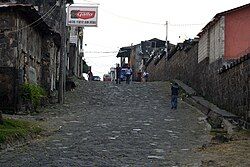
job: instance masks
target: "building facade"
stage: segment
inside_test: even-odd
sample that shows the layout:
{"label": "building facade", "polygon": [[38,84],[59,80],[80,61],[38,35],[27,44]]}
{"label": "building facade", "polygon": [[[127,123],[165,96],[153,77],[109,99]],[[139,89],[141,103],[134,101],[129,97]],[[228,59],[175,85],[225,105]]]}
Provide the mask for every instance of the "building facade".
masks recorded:
{"label": "building facade", "polygon": [[198,62],[200,62],[209,57],[209,63],[212,63],[221,58],[226,62],[226,61],[239,58],[250,51],[250,33],[249,29],[250,23],[250,4],[246,4],[246,5],[239,7],[217,14],[202,30],[198,35],[200,38],[198,49]]}
{"label": "building facade", "polygon": [[[0,76],[1,83],[6,83],[1,86],[1,91],[6,93],[1,94],[1,98],[8,97],[8,104],[11,104],[11,101],[14,101],[18,94],[17,89],[19,85],[25,82],[30,83],[40,84],[46,89],[48,93],[55,90],[56,80],[58,73],[58,59],[60,43],[60,35],[52,30],[41,18],[41,17],[32,5],[24,4],[0,4],[0,58],[1,78]],[[7,77],[11,81],[13,81],[14,86],[10,88],[5,85],[12,85],[8,82],[5,82]],[[13,71],[13,73],[8,73],[8,71]]]}

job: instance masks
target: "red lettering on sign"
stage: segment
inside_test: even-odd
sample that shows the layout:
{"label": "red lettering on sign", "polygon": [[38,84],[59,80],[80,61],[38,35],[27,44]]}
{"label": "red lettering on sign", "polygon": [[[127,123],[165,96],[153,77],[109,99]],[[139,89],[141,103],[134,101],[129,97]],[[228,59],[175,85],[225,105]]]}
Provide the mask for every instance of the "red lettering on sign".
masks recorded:
{"label": "red lettering on sign", "polygon": [[78,11],[76,15],[78,17],[76,18],[85,19],[90,19],[95,17],[95,11]]}

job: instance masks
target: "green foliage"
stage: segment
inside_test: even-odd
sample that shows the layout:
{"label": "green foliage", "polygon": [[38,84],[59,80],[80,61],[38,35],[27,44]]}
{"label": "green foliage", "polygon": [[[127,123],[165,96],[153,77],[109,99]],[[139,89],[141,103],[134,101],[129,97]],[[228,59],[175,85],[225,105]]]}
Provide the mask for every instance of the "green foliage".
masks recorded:
{"label": "green foliage", "polygon": [[89,69],[89,66],[87,64],[83,64],[83,73],[87,73]]}
{"label": "green foliage", "polygon": [[31,101],[33,105],[35,108],[36,109],[40,103],[42,98],[46,96],[46,92],[45,91],[41,86],[34,84],[33,84],[26,83],[21,86],[21,96],[24,101]]}
{"label": "green foliage", "polygon": [[6,141],[20,138],[21,137],[25,137],[30,134],[37,134],[41,132],[43,130],[38,126],[29,122],[19,120],[5,119],[3,125],[0,125],[0,143],[6,142]]}

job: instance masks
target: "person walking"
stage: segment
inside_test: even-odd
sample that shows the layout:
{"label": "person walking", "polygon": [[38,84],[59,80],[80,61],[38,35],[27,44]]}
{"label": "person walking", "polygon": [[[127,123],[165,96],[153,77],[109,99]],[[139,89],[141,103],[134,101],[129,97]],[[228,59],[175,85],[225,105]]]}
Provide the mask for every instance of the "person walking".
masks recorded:
{"label": "person walking", "polygon": [[131,77],[132,73],[132,70],[129,66],[126,71],[126,83],[129,84],[130,82]]}
{"label": "person walking", "polygon": [[171,109],[177,109],[178,98],[179,92],[179,87],[177,83],[173,83],[175,84],[172,84],[171,89]]}
{"label": "person walking", "polygon": [[120,68],[119,64],[117,64],[116,71],[116,84],[120,83],[119,84],[121,83],[121,66]]}
{"label": "person walking", "polygon": [[92,81],[93,77],[93,72],[92,74],[91,67],[88,72],[88,81]]}
{"label": "person walking", "polygon": [[143,74],[143,82],[147,82],[148,80],[149,73],[146,71],[144,71]]}

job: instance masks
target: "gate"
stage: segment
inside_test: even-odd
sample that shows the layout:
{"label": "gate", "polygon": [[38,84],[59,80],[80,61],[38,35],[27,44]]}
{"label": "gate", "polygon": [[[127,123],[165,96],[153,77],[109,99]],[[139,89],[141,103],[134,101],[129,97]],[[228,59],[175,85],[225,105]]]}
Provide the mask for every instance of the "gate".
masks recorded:
{"label": "gate", "polygon": [[10,111],[17,112],[18,108],[18,92],[17,88],[18,84],[18,72],[15,68],[11,67],[0,67],[0,110],[4,111]]}

